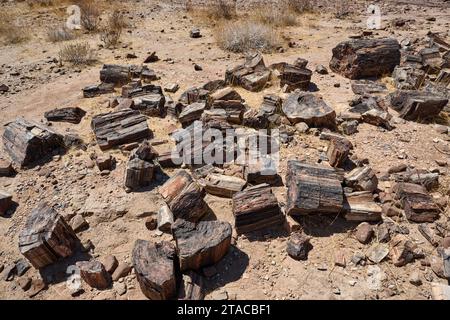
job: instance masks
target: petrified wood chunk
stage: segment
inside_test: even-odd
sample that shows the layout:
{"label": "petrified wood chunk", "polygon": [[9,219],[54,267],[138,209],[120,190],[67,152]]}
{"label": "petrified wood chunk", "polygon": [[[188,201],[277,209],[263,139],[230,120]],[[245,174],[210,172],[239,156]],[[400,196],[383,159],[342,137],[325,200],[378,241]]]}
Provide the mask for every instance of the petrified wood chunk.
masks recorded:
{"label": "petrified wood chunk", "polygon": [[308,256],[308,252],[313,248],[310,242],[311,238],[305,235],[300,232],[292,232],[287,243],[287,252],[293,259],[298,260],[306,260]]}
{"label": "petrified wood chunk", "polygon": [[344,211],[344,216],[346,220],[362,222],[367,221],[377,221],[381,220],[382,208],[377,204],[374,201],[372,193],[367,191],[363,191],[361,192],[356,192],[348,194],[345,194],[343,207]]}
{"label": "petrified wood chunk", "polygon": [[189,125],[195,121],[200,119],[202,114],[206,108],[206,103],[204,102],[196,102],[194,103],[189,105],[181,111],[178,118],[182,125],[185,127]]}
{"label": "petrified wood chunk", "polygon": [[285,216],[281,213],[278,202],[272,191],[271,187],[266,184],[263,184],[248,188],[233,195],[233,205],[232,209],[235,220],[235,228],[238,234],[246,233],[265,228],[281,225],[285,222]]}
{"label": "petrified wood chunk", "polygon": [[336,115],[335,111],[320,98],[310,93],[298,92],[294,92],[286,99],[282,106],[282,110],[291,123],[305,122],[310,127],[323,127],[334,128]]}
{"label": "petrified wood chunk", "polygon": [[206,192],[218,196],[223,197],[230,198],[236,193],[242,190],[246,186],[246,181],[240,178],[218,174],[209,174],[205,179],[205,188]]}
{"label": "petrified wood chunk", "polygon": [[270,156],[264,157],[262,156],[255,162],[250,161],[244,168],[244,177],[247,182],[251,184],[256,185],[264,183],[271,185],[276,185],[280,183],[281,179],[277,171],[276,163],[274,161]]}
{"label": "petrified wood chunk", "polygon": [[392,261],[395,266],[399,267],[403,266],[412,261],[417,257],[421,257],[421,251],[415,243],[404,235],[398,233],[390,242],[390,249],[389,254]]}
{"label": "petrified wood chunk", "polygon": [[105,64],[100,71],[100,80],[105,83],[111,83],[116,86],[120,86],[126,84],[131,80],[132,76],[130,66],[125,66],[109,64]]}
{"label": "petrified wood chunk", "polygon": [[367,111],[362,114],[362,121],[373,125],[382,127],[388,130],[390,130],[394,129],[394,127],[390,122],[392,115],[386,111],[385,111],[378,109],[372,109]]}
{"label": "petrified wood chunk", "polygon": [[138,282],[142,291],[146,297],[152,300],[165,300],[175,298],[177,294],[177,279],[179,272],[178,260],[175,247],[172,243],[164,241],[159,243],[153,243],[140,239],[136,241],[132,254],[132,261]]}
{"label": "petrified wood chunk", "polygon": [[161,86],[150,84],[142,85],[141,81],[132,81],[126,85],[122,86],[122,97],[125,98],[135,98],[148,95],[163,95],[163,92]]}
{"label": "petrified wood chunk", "polygon": [[439,173],[428,172],[427,170],[415,169],[413,170],[408,170],[404,172],[395,173],[391,175],[391,179],[392,177],[395,182],[405,182],[412,183],[420,185],[424,187],[428,190],[431,190],[439,185]]}
{"label": "petrified wood chunk", "polygon": [[80,123],[82,119],[86,113],[85,111],[78,107],[66,107],[68,108],[55,109],[44,113],[44,117],[49,121],[58,122],[67,122],[76,124]]}
{"label": "petrified wood chunk", "polygon": [[92,260],[88,261],[80,261],[75,264],[79,268],[81,277],[87,284],[93,288],[100,289],[98,290],[103,290],[109,287],[111,283],[111,277],[101,262],[97,260]]}
{"label": "petrified wood chunk", "polygon": [[189,271],[182,275],[180,287],[178,293],[178,300],[204,300],[204,281],[202,276],[197,273],[192,271]]}
{"label": "petrified wood chunk", "polygon": [[227,253],[231,243],[231,238],[232,230],[231,226],[228,222],[218,221],[201,221],[196,224],[179,218],[172,226],[172,230],[177,246],[181,270],[197,270],[204,266],[215,264],[222,259],[225,254]]}
{"label": "petrified wood chunk", "polygon": [[270,70],[265,66],[263,59],[261,54],[257,53],[252,55],[247,56],[244,64],[235,67],[226,71],[225,76],[225,81],[227,84],[238,85],[250,91],[258,91],[264,88],[265,85],[269,79],[271,74]]}
{"label": "petrified wood chunk", "polygon": [[372,77],[379,77],[391,73],[400,62],[400,46],[397,40],[388,38],[382,38],[380,39],[357,39],[339,43],[332,51],[333,56],[330,62],[330,67],[334,72],[339,73],[348,78],[353,79],[358,79]]}
{"label": "petrified wood chunk", "polygon": [[53,263],[62,258],[65,258],[73,254],[79,240],[71,228],[57,212],[46,203],[41,203],[31,212],[19,236],[19,247],[20,251],[31,263],[36,269],[41,268]]}
{"label": "petrified wood chunk", "polygon": [[83,97],[86,98],[92,98],[103,94],[112,93],[114,92],[114,84],[112,83],[100,83],[102,84],[95,85],[91,85],[84,88],[83,89]]}
{"label": "petrified wood chunk", "polygon": [[120,110],[115,112],[102,114],[96,116],[92,118],[91,126],[96,136],[99,147],[104,150],[120,145],[141,140],[151,136],[151,132],[147,124],[146,117],[135,110]]}
{"label": "petrified wood chunk", "polygon": [[450,68],[445,68],[447,69],[442,69],[436,79],[435,82],[445,87],[449,87],[450,85]]}
{"label": "petrified wood chunk", "polygon": [[280,81],[280,85],[282,88],[287,85],[286,92],[290,92],[296,90],[294,89],[299,89],[304,91],[308,90],[312,74],[312,71],[308,69],[299,67],[294,65],[287,64],[281,69]]}
{"label": "petrified wood chunk", "polygon": [[173,224],[174,220],[173,214],[167,205],[163,205],[158,211],[157,216],[157,229],[163,232],[170,232]]}
{"label": "petrified wood chunk", "polygon": [[425,120],[434,117],[440,113],[448,103],[448,98],[430,92],[422,91],[398,91],[390,95],[391,108],[399,112],[400,117],[406,120],[410,120],[414,121],[419,120]]}
{"label": "petrified wood chunk", "polygon": [[147,94],[149,95],[140,96],[133,99],[133,104],[131,109],[138,110],[142,113],[148,116],[157,117],[164,117],[164,111],[165,99],[164,95],[160,94]]}
{"label": "petrified wood chunk", "polygon": [[385,84],[377,82],[366,80],[358,80],[360,81],[356,81],[352,82],[351,86],[352,90],[355,94],[362,95],[366,94],[383,93],[387,92],[388,90]]}
{"label": "petrified wood chunk", "polygon": [[378,179],[373,170],[367,166],[362,167],[358,167],[354,169],[348,173],[344,175],[346,185],[352,188],[357,191],[368,191],[372,192],[376,190],[378,186]]}
{"label": "petrified wood chunk", "polygon": [[335,169],[318,165],[309,164],[294,160],[288,161],[288,170],[286,179],[286,183],[288,188],[287,198],[286,213],[290,215],[303,215],[323,213],[339,213],[343,206],[343,190],[341,184],[341,178]]}
{"label": "petrified wood chunk", "polygon": [[22,118],[18,118],[14,122],[7,123],[3,137],[3,141],[5,149],[8,153],[11,159],[22,167],[29,165],[37,161],[47,157],[57,150],[64,147],[63,136],[55,132],[49,128],[38,123],[26,120]]}
{"label": "petrified wood chunk", "polygon": [[211,101],[213,102],[217,100],[224,100],[222,101],[235,100],[240,101],[243,99],[242,98],[236,90],[230,87],[226,87],[221,89],[220,89],[211,94],[210,97]]}
{"label": "petrified wood chunk", "polygon": [[394,70],[392,76],[394,80],[395,87],[400,90],[416,90],[420,88],[424,81],[426,75],[424,71],[419,69],[414,68],[410,66],[397,66]]}
{"label": "petrified wood chunk", "polygon": [[224,110],[226,115],[226,120],[230,122],[230,123],[234,123],[238,124],[242,123],[243,117],[243,115],[246,109],[245,105],[239,100],[217,100],[215,101],[214,101],[211,107],[213,109]]}
{"label": "petrified wood chunk", "polygon": [[398,183],[393,187],[393,191],[395,194],[395,198],[401,201],[406,216],[409,221],[418,222],[432,222],[439,217],[439,209],[424,187],[416,184],[408,183]]}
{"label": "petrified wood chunk", "polygon": [[157,160],[159,164],[162,168],[171,168],[180,166],[182,162],[179,156],[176,156],[176,154],[173,154],[171,150],[166,150],[168,151],[160,152],[157,159]]}
{"label": "petrified wood chunk", "polygon": [[432,230],[428,224],[421,224],[419,225],[418,226],[418,231],[423,235],[426,240],[430,242],[434,247],[438,247],[440,242],[439,239],[433,229]]}
{"label": "petrified wood chunk", "polygon": [[134,158],[129,161],[127,165],[125,176],[125,186],[131,189],[135,189],[141,187],[149,185],[152,180],[154,175],[155,165],[151,162],[145,161],[138,158]]}
{"label": "petrified wood chunk", "polygon": [[190,174],[184,170],[180,170],[163,185],[159,188],[159,192],[173,213],[174,215],[174,219],[181,218],[191,221],[198,221],[206,212],[207,206],[203,199],[205,195],[205,191],[198,183],[194,181]]}
{"label": "petrified wood chunk", "polygon": [[330,141],[327,152],[327,156],[329,160],[330,165],[334,167],[342,167],[347,159],[352,145],[350,141],[344,138],[331,138]]}
{"label": "petrified wood chunk", "polygon": [[9,209],[12,205],[13,204],[12,199],[12,195],[11,195],[8,193],[1,190],[0,191],[0,216],[3,216]]}

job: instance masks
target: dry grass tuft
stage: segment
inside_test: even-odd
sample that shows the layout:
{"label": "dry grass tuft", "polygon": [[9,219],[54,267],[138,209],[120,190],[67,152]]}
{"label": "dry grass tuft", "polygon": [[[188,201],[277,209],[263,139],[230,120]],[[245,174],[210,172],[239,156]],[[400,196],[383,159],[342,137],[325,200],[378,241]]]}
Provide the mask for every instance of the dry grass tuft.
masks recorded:
{"label": "dry grass tuft", "polygon": [[252,13],[252,18],[264,24],[265,24],[277,27],[292,26],[297,25],[297,16],[294,10],[292,10],[288,5],[283,5],[281,6],[275,6],[269,9],[261,7],[255,10],[253,14]]}
{"label": "dry grass tuft", "polygon": [[87,42],[81,42],[77,43],[73,43],[63,46],[59,53],[60,61],[63,62],[68,62],[74,65],[87,65],[91,64],[96,61],[96,57],[93,50]]}
{"label": "dry grass tuft", "polygon": [[0,15],[0,42],[7,45],[10,44],[16,44],[24,42],[29,39],[28,32],[26,32],[26,28],[17,24],[16,19],[15,20],[16,14],[7,14],[3,12]]}
{"label": "dry grass tuft", "polygon": [[287,0],[287,5],[290,9],[296,13],[311,13],[316,11],[318,5],[317,0]]}
{"label": "dry grass tuft", "polygon": [[81,24],[83,28],[89,31],[97,31],[100,20],[100,16],[101,12],[100,13],[99,5],[96,1],[92,0],[78,0],[76,4],[80,7],[81,15]]}
{"label": "dry grass tuft", "polygon": [[120,40],[123,30],[127,25],[124,15],[119,11],[116,10],[109,16],[105,24],[102,29],[100,35],[100,39],[103,43],[106,48],[112,48],[116,47]]}
{"label": "dry grass tuft", "polygon": [[226,22],[219,24],[216,30],[216,39],[219,45],[222,49],[237,53],[246,52],[255,50],[263,52],[270,52],[279,47],[281,42],[280,37],[274,28],[259,22],[251,21],[244,21],[240,23]]}
{"label": "dry grass tuft", "polygon": [[58,42],[72,40],[74,39],[76,35],[70,30],[65,26],[61,26],[63,27],[55,28],[57,29],[53,28],[48,29],[47,33],[47,37],[50,42]]}

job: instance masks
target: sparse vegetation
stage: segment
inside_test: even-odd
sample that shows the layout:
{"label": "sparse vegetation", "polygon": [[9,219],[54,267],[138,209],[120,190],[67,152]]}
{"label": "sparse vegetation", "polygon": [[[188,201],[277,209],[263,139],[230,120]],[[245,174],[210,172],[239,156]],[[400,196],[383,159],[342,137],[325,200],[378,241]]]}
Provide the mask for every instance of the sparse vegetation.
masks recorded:
{"label": "sparse vegetation", "polygon": [[0,13],[0,39],[2,43],[7,44],[17,44],[25,41],[29,39],[28,34],[25,30],[25,28],[17,24],[11,17],[14,17],[14,15],[8,15],[5,13]]}
{"label": "sparse vegetation", "polygon": [[296,25],[297,21],[297,17],[294,11],[289,9],[291,8],[286,5],[281,6],[275,6],[267,10],[267,8],[259,8],[254,11],[253,18],[262,23],[278,27],[285,26],[291,26]]}
{"label": "sparse vegetation", "polygon": [[58,42],[72,40],[75,38],[75,34],[65,26],[61,26],[63,27],[55,28],[50,28],[47,33],[48,40],[52,42]]}
{"label": "sparse vegetation", "polygon": [[89,31],[97,31],[100,19],[100,12],[98,3],[93,0],[81,0],[76,3],[80,7],[81,13],[81,24],[83,28]]}
{"label": "sparse vegetation", "polygon": [[95,54],[93,50],[87,42],[80,42],[78,43],[74,43],[68,44],[63,47],[62,48],[59,53],[60,61],[68,62],[74,65],[87,65],[93,63],[96,59]]}
{"label": "sparse vegetation", "polygon": [[116,47],[120,40],[120,38],[124,28],[128,26],[122,13],[118,11],[114,11],[108,18],[105,25],[103,27],[100,34],[100,39],[103,43],[106,48],[111,48]]}
{"label": "sparse vegetation", "polygon": [[289,7],[293,12],[298,13],[305,13],[312,12],[316,10],[317,10],[317,0],[287,0],[287,7]]}
{"label": "sparse vegetation", "polygon": [[215,0],[208,10],[208,15],[212,18],[216,20],[221,19],[230,20],[236,17],[236,11],[235,6],[232,5],[226,2],[226,0]]}
{"label": "sparse vegetation", "polygon": [[225,22],[219,26],[216,31],[216,37],[220,47],[226,50],[238,53],[239,52],[245,52],[253,50],[257,50],[263,52],[270,52],[280,45],[280,38],[275,29],[259,22],[251,21],[246,21],[241,23]]}

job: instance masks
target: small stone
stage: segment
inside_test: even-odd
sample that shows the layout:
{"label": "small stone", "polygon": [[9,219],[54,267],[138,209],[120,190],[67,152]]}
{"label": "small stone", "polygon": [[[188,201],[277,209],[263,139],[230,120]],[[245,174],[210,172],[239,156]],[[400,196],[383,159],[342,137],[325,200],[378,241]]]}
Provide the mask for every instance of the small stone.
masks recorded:
{"label": "small stone", "polygon": [[128,275],[131,270],[131,266],[128,264],[124,262],[122,263],[120,263],[112,275],[113,282],[114,281],[116,281]]}
{"label": "small stone", "polygon": [[306,260],[308,256],[308,252],[312,249],[312,245],[310,244],[310,240],[311,238],[299,232],[296,232],[292,233],[288,241],[287,246],[287,252],[293,259],[300,260]]}
{"label": "small stone", "polygon": [[300,122],[296,124],[295,127],[297,131],[297,132],[301,133],[305,133],[309,130],[309,126],[304,122]]}
{"label": "small stone", "polygon": [[315,70],[316,70],[316,72],[322,75],[324,75],[328,74],[328,72],[327,68],[323,65],[318,65]]}
{"label": "small stone", "polygon": [[341,250],[336,251],[334,257],[334,263],[337,267],[338,266],[345,268],[346,266],[346,259],[344,250],[341,249]]}
{"label": "small stone", "polygon": [[193,28],[190,32],[190,37],[193,38],[200,38],[201,36],[200,29],[196,28]]}
{"label": "small stone", "polygon": [[171,83],[167,85],[164,88],[165,91],[167,92],[174,93],[178,91],[179,87],[179,85],[175,83]]}
{"label": "small stone", "polygon": [[357,226],[355,235],[357,239],[360,243],[365,244],[369,243],[372,238],[374,234],[374,232],[373,228],[369,223],[365,222],[363,222]]}
{"label": "small stone", "polygon": [[194,64],[194,70],[197,71],[202,71],[203,69],[200,65],[196,64]]}
{"label": "small stone", "polygon": [[412,284],[416,286],[418,286],[422,285],[422,281],[420,277],[420,275],[418,271],[413,271],[410,276],[409,278],[409,282]]}
{"label": "small stone", "polygon": [[163,232],[171,232],[171,228],[174,221],[173,213],[172,212],[167,205],[163,205],[159,210],[157,216],[157,222],[158,230],[162,231]]}
{"label": "small stone", "polygon": [[71,223],[72,229],[77,233],[86,229],[90,226],[89,225],[86,220],[85,220],[81,214],[77,214],[72,220]]}
{"label": "small stone", "polygon": [[16,264],[15,266],[16,268],[16,272],[19,277],[25,274],[31,267],[31,266],[28,261],[24,259],[20,259]]}
{"label": "small stone", "polygon": [[117,268],[119,263],[118,262],[117,258],[113,255],[110,255],[106,256],[103,263],[106,271],[110,274],[113,274],[116,269]]}
{"label": "small stone", "polygon": [[157,226],[157,219],[153,216],[149,217],[147,217],[145,221],[145,225],[148,230],[155,230]]}
{"label": "small stone", "polygon": [[11,281],[13,280],[15,275],[16,275],[16,266],[15,264],[11,264],[4,267],[2,278],[5,281]]}
{"label": "small stone", "polygon": [[358,130],[358,121],[356,120],[353,120],[349,121],[345,121],[341,124],[342,130],[346,135],[351,135],[357,132]]}
{"label": "small stone", "polygon": [[381,243],[377,243],[373,245],[368,249],[367,254],[368,259],[375,263],[379,263],[386,258],[389,253],[389,249],[388,245]]}
{"label": "small stone", "polygon": [[113,286],[114,289],[119,296],[120,296],[124,295],[127,291],[127,286],[125,282],[115,282]]}

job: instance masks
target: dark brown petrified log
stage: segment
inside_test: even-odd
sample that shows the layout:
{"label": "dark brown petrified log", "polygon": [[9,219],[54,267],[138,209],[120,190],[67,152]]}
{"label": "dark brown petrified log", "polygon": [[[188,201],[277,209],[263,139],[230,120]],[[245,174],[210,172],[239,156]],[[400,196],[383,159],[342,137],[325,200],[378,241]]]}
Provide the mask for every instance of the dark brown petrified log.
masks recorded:
{"label": "dark brown petrified log", "polygon": [[175,247],[172,243],[165,241],[158,243],[154,243],[140,239],[136,241],[132,254],[132,261],[140,287],[145,296],[152,300],[165,300],[177,297],[177,283],[179,272],[178,260]]}
{"label": "dark brown petrified log", "polygon": [[41,203],[32,211],[25,224],[19,236],[19,247],[20,251],[31,263],[36,269],[41,268],[53,263],[62,258],[65,258],[73,254],[79,240],[72,229],[57,212],[46,203]]}

